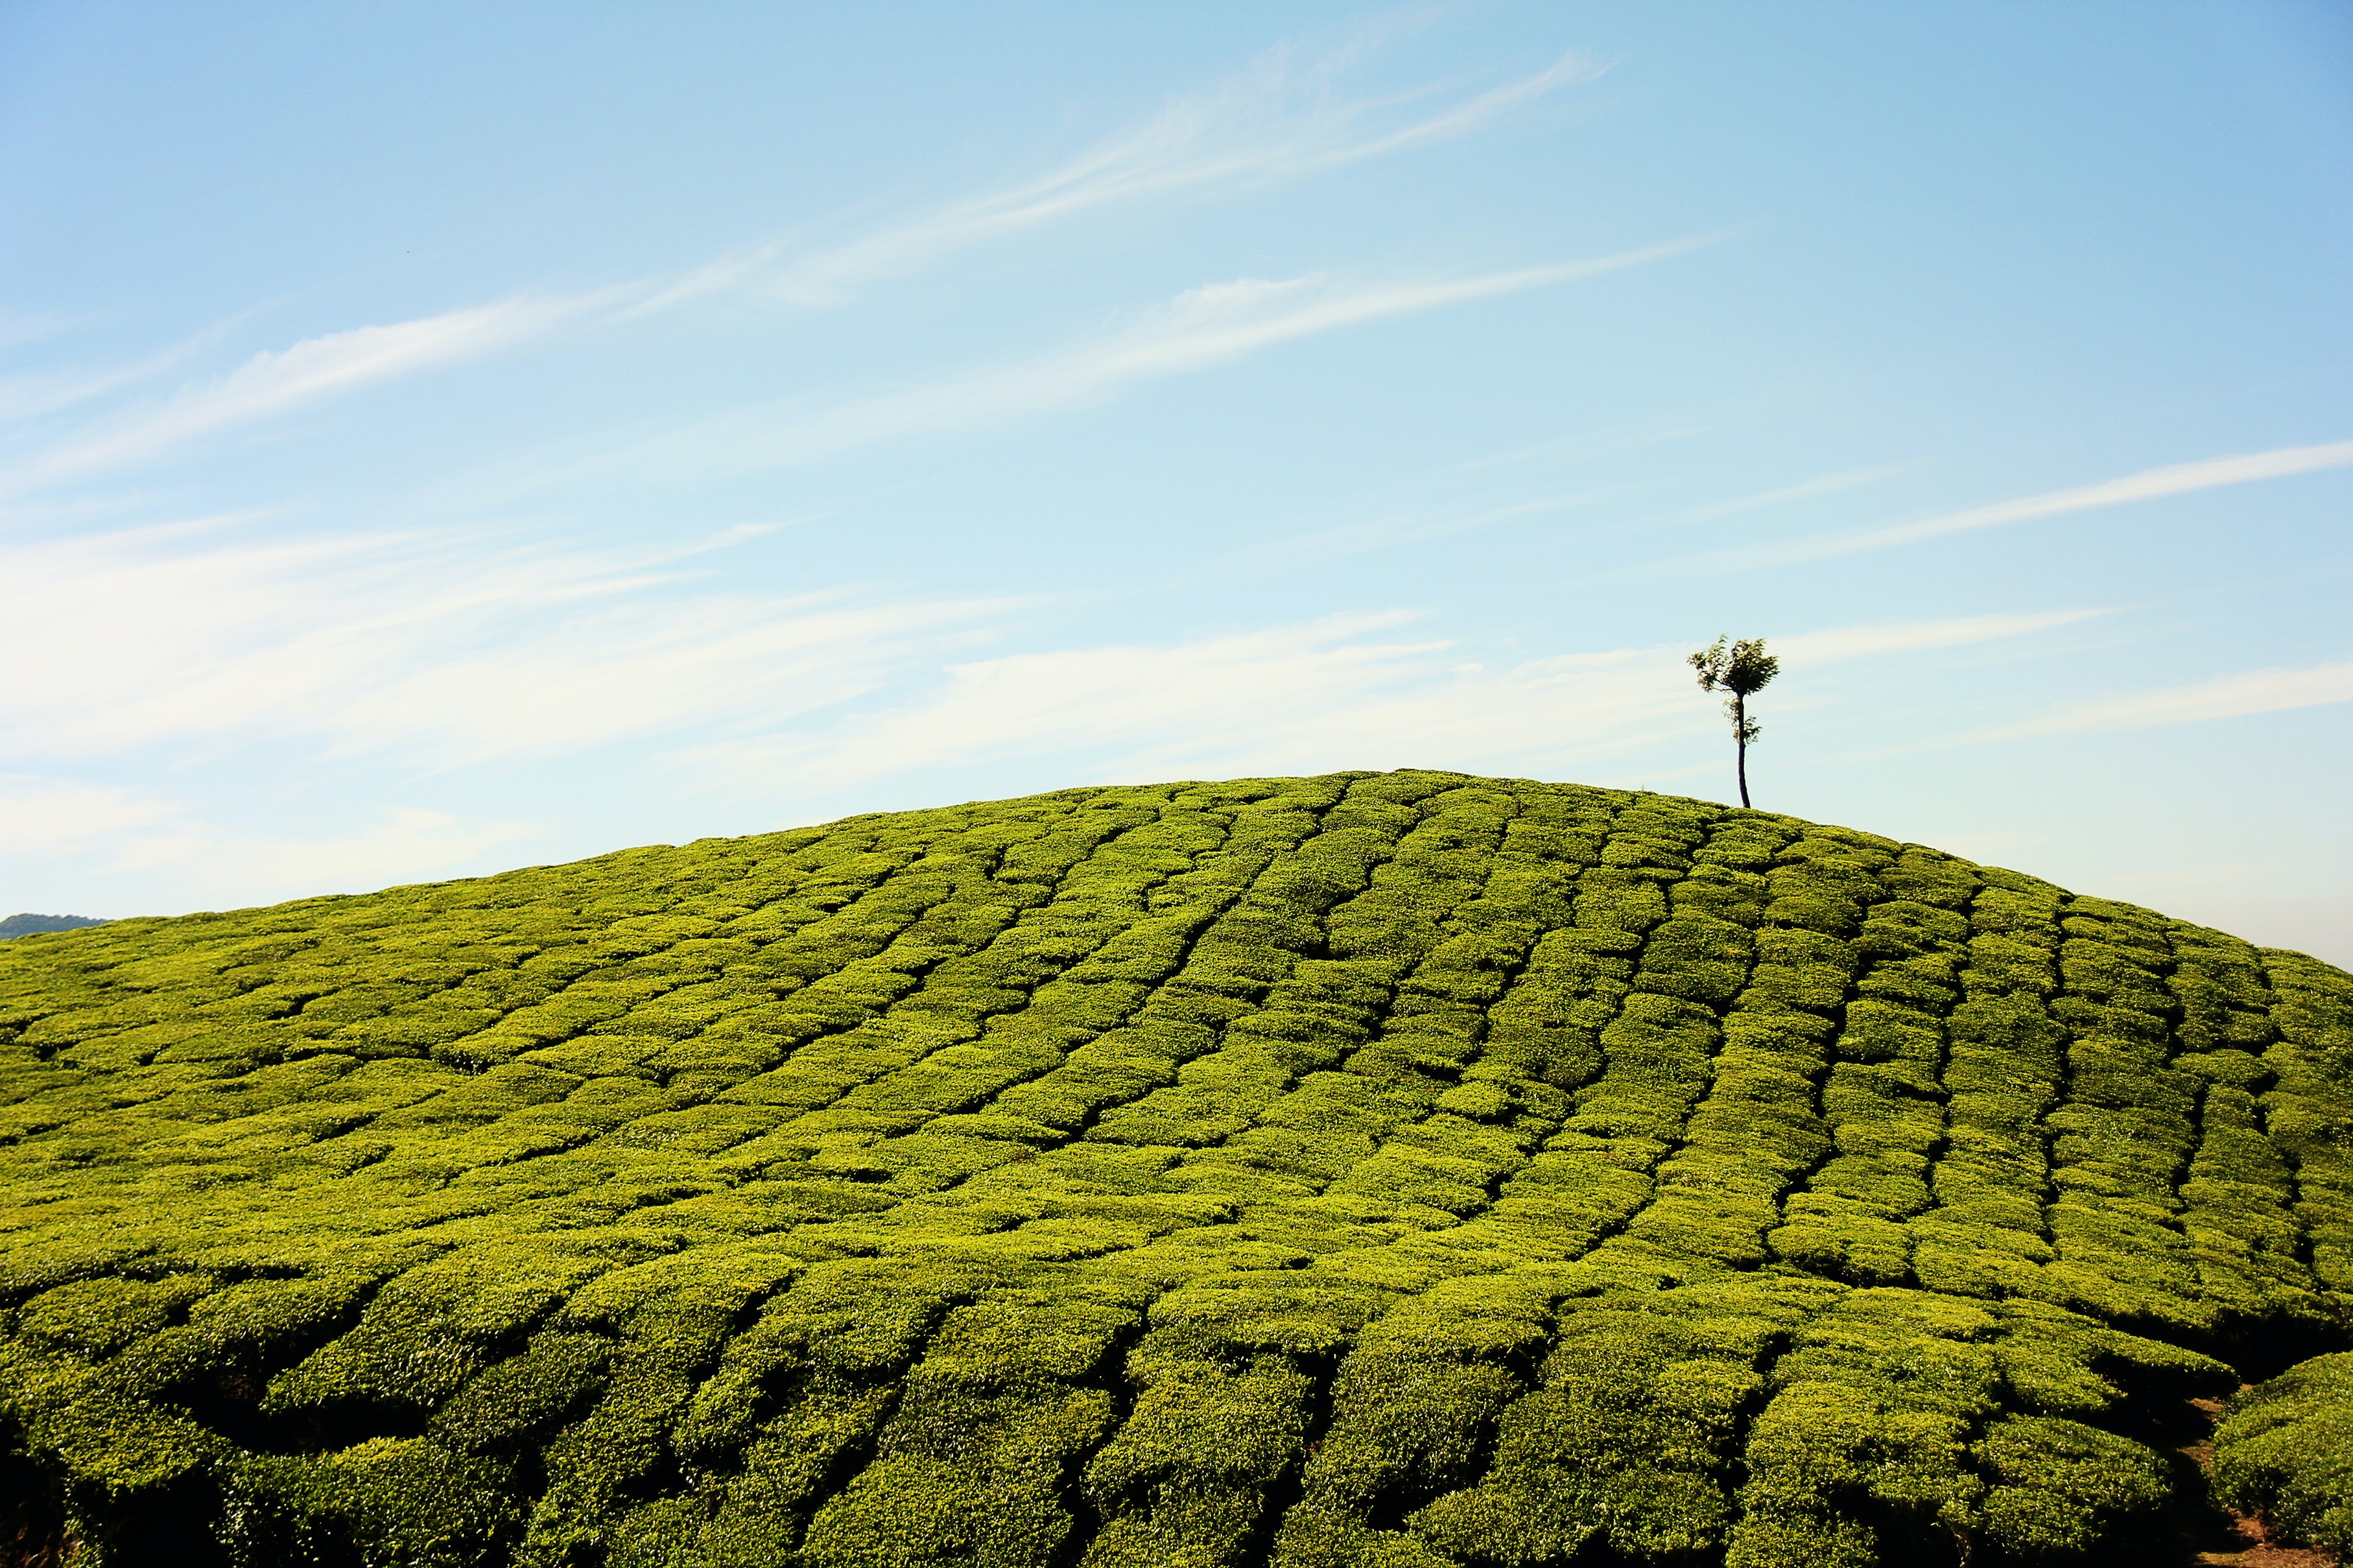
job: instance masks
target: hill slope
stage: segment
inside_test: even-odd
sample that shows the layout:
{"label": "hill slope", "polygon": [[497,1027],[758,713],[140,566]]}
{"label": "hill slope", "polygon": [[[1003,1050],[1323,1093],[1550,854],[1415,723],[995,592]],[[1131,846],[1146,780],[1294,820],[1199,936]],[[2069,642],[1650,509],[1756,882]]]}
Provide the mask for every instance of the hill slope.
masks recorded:
{"label": "hill slope", "polygon": [[103,1561],[262,1563],[1349,1564],[2063,1563],[2137,1552],[2194,1479],[2164,1426],[2184,1405],[2345,1344],[2353,1265],[2353,978],[2318,963],[1872,836],[1666,796],[1413,773],[1065,792],[232,914],[120,922],[0,948],[0,1493],[17,1496],[25,1552],[66,1531]]}

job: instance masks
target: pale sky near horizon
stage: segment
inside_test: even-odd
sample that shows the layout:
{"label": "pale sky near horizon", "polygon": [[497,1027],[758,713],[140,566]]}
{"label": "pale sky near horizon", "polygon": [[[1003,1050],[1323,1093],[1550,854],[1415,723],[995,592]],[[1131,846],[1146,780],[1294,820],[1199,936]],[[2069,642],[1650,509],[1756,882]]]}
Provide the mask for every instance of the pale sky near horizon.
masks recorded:
{"label": "pale sky near horizon", "polygon": [[1720,633],[1768,637],[1784,661],[1751,763],[1758,805],[1930,844],[2353,966],[2353,9],[2338,4],[1573,5],[178,5],[0,0],[0,912],[173,913],[473,874],[615,849],[1090,783],[1421,765],[1733,797],[1729,731],[1681,660]]}

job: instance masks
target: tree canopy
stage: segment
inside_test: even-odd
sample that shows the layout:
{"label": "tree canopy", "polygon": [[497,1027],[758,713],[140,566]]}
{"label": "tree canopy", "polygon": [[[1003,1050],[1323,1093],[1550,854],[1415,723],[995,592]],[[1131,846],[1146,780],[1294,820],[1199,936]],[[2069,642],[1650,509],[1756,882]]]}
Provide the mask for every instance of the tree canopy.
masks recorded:
{"label": "tree canopy", "polygon": [[1746,749],[1761,734],[1761,727],[1746,710],[1746,699],[1770,682],[1779,670],[1779,659],[1767,652],[1764,639],[1743,639],[1733,643],[1722,636],[1711,647],[1690,655],[1687,661],[1694,669],[1702,690],[1726,692],[1725,709],[1736,736],[1737,781],[1742,805],[1751,805],[1746,770]]}

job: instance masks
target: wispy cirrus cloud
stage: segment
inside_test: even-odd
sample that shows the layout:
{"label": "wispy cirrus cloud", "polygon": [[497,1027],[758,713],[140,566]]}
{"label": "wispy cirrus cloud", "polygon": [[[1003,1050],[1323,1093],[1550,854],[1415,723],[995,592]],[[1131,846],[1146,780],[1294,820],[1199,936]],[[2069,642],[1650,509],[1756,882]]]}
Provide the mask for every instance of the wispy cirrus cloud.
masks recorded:
{"label": "wispy cirrus cloud", "polygon": [[220,524],[134,531],[0,547],[0,579],[12,586],[10,614],[0,621],[0,660],[17,677],[0,688],[0,742],[13,757],[88,758],[162,746],[205,749],[293,739],[333,755],[388,755],[412,766],[438,767],[502,756],[557,754],[702,723],[771,723],[858,694],[913,658],[937,654],[1000,604],[896,599],[847,590],[796,595],[732,592],[687,551],[632,552],[520,546],[439,533],[291,540],[256,537],[249,527]]}
{"label": "wispy cirrus cloud", "polygon": [[[1560,655],[1498,668],[1463,662],[1451,642],[1402,635],[1419,616],[1395,611],[1356,613],[1166,645],[1107,645],[1019,654],[948,667],[944,683],[923,700],[820,727],[695,746],[670,758],[680,772],[709,786],[825,795],[887,778],[1020,757],[1045,776],[1107,781],[1420,764],[1492,771],[1624,770],[1643,746],[1715,725],[1713,708],[1696,699],[1681,647],[1617,648]],[[1775,647],[1812,667],[2020,637],[2105,613],[2093,609],[1831,628],[1774,639]]]}
{"label": "wispy cirrus cloud", "polygon": [[[28,460],[0,470],[0,493],[18,494],[146,460],[206,435],[283,414],[362,386],[494,353],[565,330],[646,316],[722,293],[747,294],[809,309],[840,304],[869,284],[922,270],[956,252],[1100,207],[1176,193],[1211,194],[1255,188],[1469,134],[1557,88],[1594,79],[1604,68],[1574,53],[1516,80],[1431,107],[1432,91],[1352,102],[1332,92],[1335,62],[1299,67],[1289,50],[1277,50],[1214,91],[1176,100],[1151,119],[1040,177],[955,201],[841,243],[772,242],[677,271],[571,293],[531,292],[424,317],[328,332],[254,355],[229,372],[102,416]],[[177,351],[115,370],[0,380],[0,418],[26,418],[71,406],[164,374],[183,356]]]}
{"label": "wispy cirrus cloud", "polygon": [[1840,471],[1772,489],[1690,508],[1673,515],[1671,521],[1677,523],[1707,521],[1841,491],[1882,479],[1895,470],[1885,468]]}
{"label": "wispy cirrus cloud", "polygon": [[131,407],[86,426],[61,446],[14,470],[0,473],[0,490],[22,491],[140,460],[200,436],[266,417],[373,383],[483,356],[613,307],[628,290],[605,290],[565,296],[524,296],[406,321],[347,330],[302,340],[282,350],[260,352],[224,375],[189,384],[166,399]]}
{"label": "wispy cirrus cloud", "polygon": [[1983,738],[2002,739],[2049,734],[2109,731],[2215,721],[2353,701],[2353,658],[2302,668],[2274,668],[2220,676],[2201,681],[2127,696],[2062,705],[2037,718]]}
{"label": "wispy cirrus cloud", "polygon": [[1145,123],[1107,141],[1043,176],[964,200],[841,245],[795,257],[771,246],[680,279],[673,290],[744,285],[805,306],[839,303],[864,284],[921,269],[955,251],[1102,206],[1176,193],[1241,190],[1288,181],[1470,134],[1559,88],[1594,80],[1607,67],[1583,54],[1567,53],[1546,69],[1432,109],[1428,91],[1379,100],[1347,101],[1331,92],[1335,62],[1301,67],[1293,50],[1277,49],[1213,91],[1177,99]]}
{"label": "wispy cirrus cloud", "polygon": [[1317,275],[1283,279],[1243,279],[1189,290],[1145,313],[1129,327],[1071,349],[1009,365],[962,373],[814,412],[783,404],[740,411],[590,460],[575,471],[594,472],[614,468],[702,475],[728,470],[791,466],[891,438],[979,428],[1095,399],[1132,383],[1208,369],[1282,343],[1381,321],[1600,276],[1687,253],[1717,242],[1719,236],[1699,236],[1583,260],[1452,279],[1374,282]]}
{"label": "wispy cirrus cloud", "polygon": [[1793,665],[1812,665],[1971,645],[2027,636],[2105,616],[2115,612],[2106,608],[2091,607],[2046,612],[1996,615],[1860,626],[1772,638],[1773,651]]}
{"label": "wispy cirrus cloud", "polygon": [[448,813],[412,807],[387,807],[375,814],[375,821],[347,833],[315,837],[278,836],[225,829],[200,821],[176,824],[164,830],[131,835],[121,842],[106,872],[156,875],[179,885],[185,895],[251,900],[360,891],[458,872],[491,849],[537,837],[537,828],[520,822],[466,823]]}
{"label": "wispy cirrus cloud", "polygon": [[2353,439],[2209,459],[2150,468],[2101,482],[1971,508],[1910,523],[1837,536],[1791,542],[1715,556],[1720,563],[1778,564],[1831,558],[2202,490],[2353,466]]}
{"label": "wispy cirrus cloud", "polygon": [[96,839],[107,838],[164,822],[177,813],[177,805],[141,790],[70,779],[25,774],[0,774],[0,857],[69,853]]}
{"label": "wispy cirrus cloud", "polygon": [[90,868],[89,895],[74,913],[115,912],[105,890],[108,877],[161,872],[187,897],[207,902],[225,893],[233,900],[353,890],[452,871],[495,847],[533,837],[533,828],[516,822],[466,825],[447,813],[405,807],[384,808],[368,823],[346,833],[310,837],[224,828],[193,815],[183,804],[145,790],[79,779],[0,773],[0,858],[32,862],[99,851]]}
{"label": "wispy cirrus cloud", "polygon": [[163,374],[221,336],[226,328],[215,328],[133,363],[100,370],[56,370],[0,376],[0,424],[29,420],[71,407]]}

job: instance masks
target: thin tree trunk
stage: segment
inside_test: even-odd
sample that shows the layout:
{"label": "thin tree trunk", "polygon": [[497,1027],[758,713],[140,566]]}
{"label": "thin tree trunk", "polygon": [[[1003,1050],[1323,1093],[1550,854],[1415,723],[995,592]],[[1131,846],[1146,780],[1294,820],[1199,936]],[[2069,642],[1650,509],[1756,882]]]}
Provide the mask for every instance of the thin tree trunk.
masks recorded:
{"label": "thin tree trunk", "polygon": [[1736,745],[1736,768],[1741,802],[1744,808],[1750,808],[1751,805],[1745,766],[1746,727],[1745,721],[1745,703],[1741,696],[1736,695],[1734,714]]}

